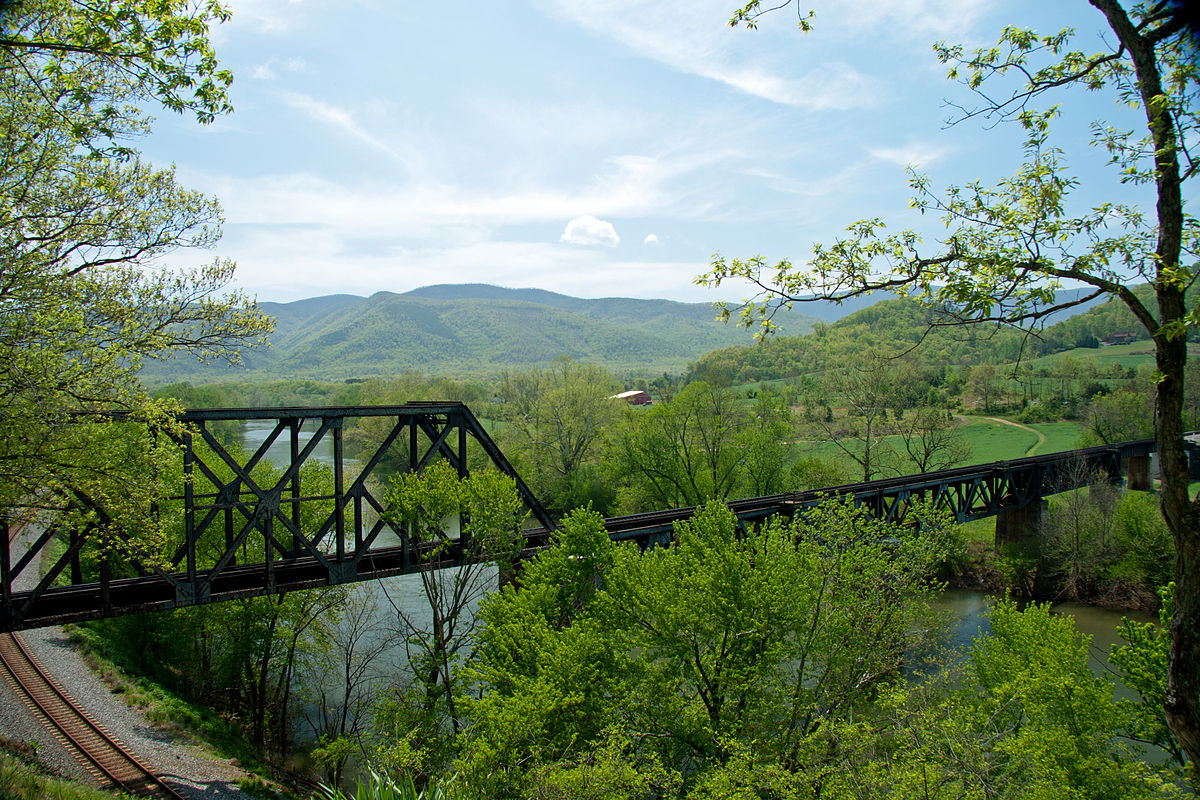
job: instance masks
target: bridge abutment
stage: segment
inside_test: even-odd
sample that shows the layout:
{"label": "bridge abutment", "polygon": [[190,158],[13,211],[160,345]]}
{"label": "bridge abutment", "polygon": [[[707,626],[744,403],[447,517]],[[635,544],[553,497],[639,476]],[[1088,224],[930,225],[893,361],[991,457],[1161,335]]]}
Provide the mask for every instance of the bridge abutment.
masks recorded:
{"label": "bridge abutment", "polygon": [[1043,515],[1048,506],[1048,501],[1041,499],[1020,507],[1002,511],[996,515],[994,546],[999,550],[1002,546],[1014,544],[1021,545],[1034,541],[1042,521]]}
{"label": "bridge abutment", "polygon": [[1149,454],[1143,455],[1132,455],[1127,457],[1122,461],[1121,468],[1126,478],[1126,486],[1128,490],[1149,491],[1153,489],[1151,474],[1151,458]]}

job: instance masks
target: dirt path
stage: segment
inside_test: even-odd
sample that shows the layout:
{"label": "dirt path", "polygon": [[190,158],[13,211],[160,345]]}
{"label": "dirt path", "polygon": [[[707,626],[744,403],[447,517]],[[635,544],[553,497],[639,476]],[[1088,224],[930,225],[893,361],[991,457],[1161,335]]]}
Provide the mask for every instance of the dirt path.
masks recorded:
{"label": "dirt path", "polygon": [[987,417],[986,419],[995,422],[1009,425],[1032,433],[1037,437],[1037,441],[1026,451],[1025,455],[1030,456],[1035,455],[1037,451],[1047,440],[1046,435],[1028,426],[1005,419],[994,417]]}

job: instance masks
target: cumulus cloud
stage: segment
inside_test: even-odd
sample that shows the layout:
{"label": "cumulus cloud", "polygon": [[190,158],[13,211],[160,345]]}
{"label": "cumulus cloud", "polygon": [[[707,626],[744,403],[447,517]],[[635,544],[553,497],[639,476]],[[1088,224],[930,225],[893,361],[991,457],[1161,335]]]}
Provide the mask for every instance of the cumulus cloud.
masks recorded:
{"label": "cumulus cloud", "polygon": [[652,233],[646,236],[643,243],[647,245],[653,245],[658,244],[659,240],[656,234]]}
{"label": "cumulus cloud", "polygon": [[561,237],[561,241],[575,245],[601,245],[614,247],[621,241],[612,224],[590,215],[585,215],[571,220],[567,224]]}

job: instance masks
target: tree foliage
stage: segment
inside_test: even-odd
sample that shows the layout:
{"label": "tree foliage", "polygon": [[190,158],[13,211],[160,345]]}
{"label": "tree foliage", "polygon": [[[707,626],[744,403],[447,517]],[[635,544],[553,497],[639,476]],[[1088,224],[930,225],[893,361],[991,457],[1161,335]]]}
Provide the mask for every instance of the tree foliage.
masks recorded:
{"label": "tree foliage", "polygon": [[744,404],[732,391],[712,387],[703,382],[692,382],[672,397],[647,408],[627,408],[624,422],[610,433],[609,444],[615,479],[625,484],[621,502],[629,511],[668,507],[699,506],[712,499],[726,499],[777,492],[785,489],[789,480],[787,442],[793,429],[791,409],[780,396],[770,391],[760,391],[752,404]]}
{"label": "tree foliage", "polygon": [[506,452],[514,459],[537,496],[550,508],[563,511],[593,501],[608,502],[599,481],[597,468],[602,437],[619,419],[623,404],[611,397],[622,390],[620,383],[600,365],[576,362],[564,355],[546,369],[534,369],[522,372],[505,371],[498,382],[497,392],[503,403],[498,410],[506,424],[499,435]]}
{"label": "tree foliage", "polygon": [[[208,25],[228,15],[219,4],[122,2],[100,6],[71,0],[31,0],[3,4],[0,16],[0,239],[4,254],[0,262],[0,504],[4,517],[20,517],[25,508],[62,508],[88,498],[98,503],[128,497],[130,507],[147,503],[156,486],[154,458],[98,458],[135,434],[116,424],[76,425],[80,414],[117,410],[150,425],[170,425],[171,404],[152,402],[136,377],[142,360],[185,351],[200,359],[236,359],[239,345],[260,339],[270,325],[249,300],[238,293],[219,294],[232,277],[233,264],[220,260],[194,270],[169,270],[163,259],[178,248],[209,248],[219,236],[220,214],[216,202],[179,186],[171,169],[153,169],[128,144],[150,126],[142,104],[152,101],[207,121],[229,109],[225,91],[232,77],[218,67],[208,41]],[[146,436],[136,446],[151,450]]]}
{"label": "tree foliage", "polygon": [[[786,260],[770,266],[763,258],[728,259],[718,254],[701,282],[715,284],[734,277],[747,280],[761,293],[741,307],[742,322],[769,330],[772,311],[806,297],[847,298],[886,288],[948,313],[948,321],[1030,326],[1052,313],[1094,297],[1118,297],[1154,341],[1157,371],[1155,431],[1162,463],[1162,510],[1175,541],[1178,560],[1168,689],[1164,696],[1170,724],[1194,764],[1200,761],[1200,509],[1190,503],[1182,424],[1187,332],[1200,318],[1186,293],[1195,281],[1200,223],[1185,213],[1183,187],[1199,172],[1193,153],[1200,127],[1200,71],[1182,14],[1172,2],[1145,2],[1128,8],[1117,0],[1089,0],[1109,30],[1098,51],[1083,50],[1071,29],[1043,35],[1017,25],[1005,28],[995,46],[969,50],[959,45],[935,44],[935,55],[974,96],[973,105],[959,104],[957,121],[1015,122],[1025,134],[1021,162],[1010,176],[990,186],[978,181],[938,191],[929,177],[912,171],[913,208],[941,218],[947,232],[931,245],[915,230],[890,233],[879,217],[853,222],[839,240],[817,246],[802,268]],[[1148,187],[1154,194],[1153,210],[1111,200],[1085,207],[1072,196],[1078,184],[1054,135],[1060,112],[1054,99],[1074,87],[1107,92],[1120,107],[1138,109],[1146,121],[1140,132],[1103,119],[1091,123],[1091,143],[1108,154],[1115,181]],[[1089,291],[1063,302],[1055,293],[1066,281],[1084,285]],[[1131,287],[1143,281],[1153,285],[1152,297],[1139,296]],[[756,2],[738,12],[734,23],[759,10]]]}
{"label": "tree foliage", "polygon": [[734,515],[721,503],[709,503],[694,519],[676,525],[676,547],[639,551],[610,543],[597,514],[580,510],[566,518],[556,546],[527,564],[520,589],[507,588],[483,601],[473,675],[481,691],[466,703],[467,725],[460,767],[485,796],[539,796],[532,776],[582,777],[584,768],[626,781],[623,789],[605,797],[650,797],[696,781],[748,751],[790,775],[820,764],[825,729],[849,719],[878,688],[895,678],[907,651],[925,636],[927,575],[952,542],[944,522],[930,516],[919,532],[895,530],[841,503],[832,502],[791,523],[775,520],[737,536]]}

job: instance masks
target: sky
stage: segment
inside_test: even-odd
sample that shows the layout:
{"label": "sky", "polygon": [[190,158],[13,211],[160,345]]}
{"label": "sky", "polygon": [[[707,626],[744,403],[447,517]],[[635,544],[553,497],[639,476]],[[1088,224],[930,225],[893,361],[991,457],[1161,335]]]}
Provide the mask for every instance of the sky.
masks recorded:
{"label": "sky", "polygon": [[[915,225],[935,247],[939,225],[908,210],[907,165],[929,173],[936,186],[997,179],[1020,165],[1020,131],[971,120],[947,127],[955,103],[971,103],[969,91],[947,79],[930,46],[937,40],[990,46],[1005,25],[1017,23],[1048,32],[1072,25],[1083,41],[1095,42],[1104,21],[1084,0],[829,0],[802,4],[816,13],[812,33],[799,30],[795,4],[764,17],[755,31],[726,25],[737,0],[694,0],[684,4],[628,0],[466,0],[448,5],[387,0],[228,0],[234,17],[211,32],[219,58],[236,75],[231,96],[235,111],[207,126],[163,110],[139,148],[156,164],[175,163],[182,184],[218,197],[226,220],[216,253],[177,253],[179,265],[219,256],[237,261],[237,285],[262,301],[288,301],[325,294],[401,292],[432,284],[481,282],[516,288],[534,287],[580,297],[631,297],[699,301],[745,298],[750,288],[730,282],[715,290],[694,285],[714,254],[805,262],[814,243],[831,241],[855,219],[885,217],[891,230]],[[1063,146],[1082,183],[1077,203],[1099,203],[1122,191],[1085,140],[1090,121],[1113,112],[1112,97],[1075,91],[1064,99]]]}

